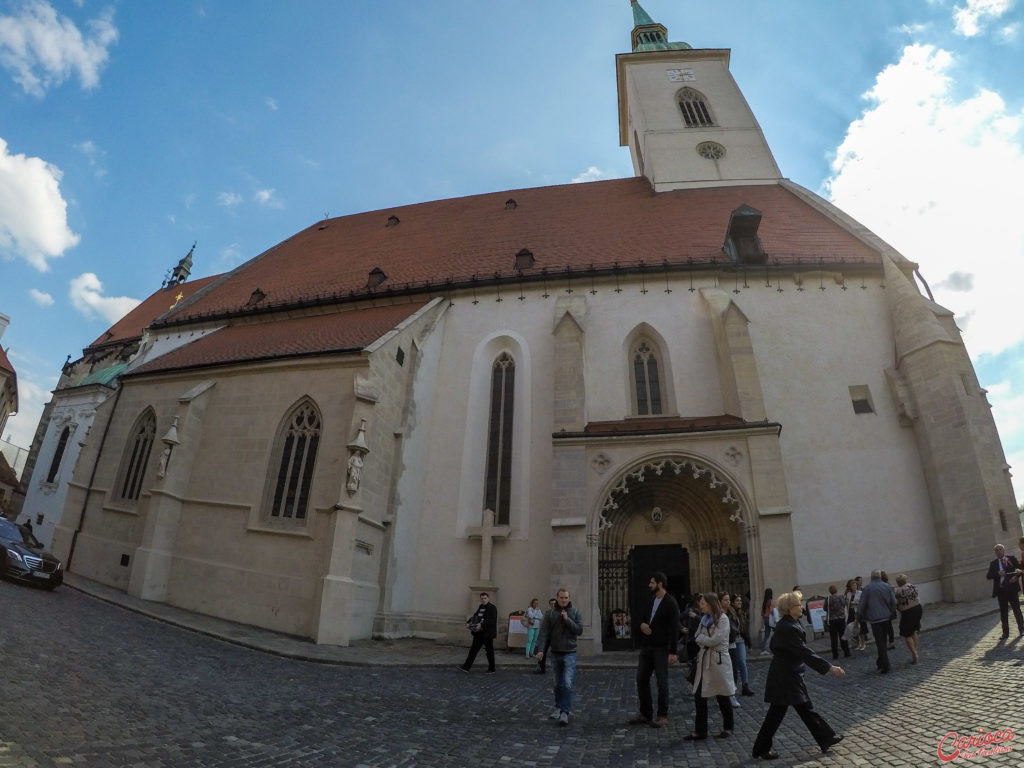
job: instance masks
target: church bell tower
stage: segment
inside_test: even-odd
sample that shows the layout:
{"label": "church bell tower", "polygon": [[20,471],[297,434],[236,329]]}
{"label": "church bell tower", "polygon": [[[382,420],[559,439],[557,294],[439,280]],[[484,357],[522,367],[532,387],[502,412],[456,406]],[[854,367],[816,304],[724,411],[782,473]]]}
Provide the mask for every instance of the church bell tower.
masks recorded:
{"label": "church bell tower", "polygon": [[620,145],[629,146],[636,175],[646,176],[655,191],[701,187],[774,183],[782,177],[757,121],[729,70],[729,49],[694,49],[686,42],[669,42],[666,28],[652,20],[637,0],[631,0],[635,26],[632,33],[632,52],[616,56],[620,136]]}

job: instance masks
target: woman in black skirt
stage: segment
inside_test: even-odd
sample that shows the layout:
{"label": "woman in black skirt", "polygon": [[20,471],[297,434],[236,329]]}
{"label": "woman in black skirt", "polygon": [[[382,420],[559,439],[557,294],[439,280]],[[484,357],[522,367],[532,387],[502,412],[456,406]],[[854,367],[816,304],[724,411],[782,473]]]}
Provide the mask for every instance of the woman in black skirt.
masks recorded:
{"label": "woman in black skirt", "polygon": [[919,635],[923,610],[920,603],[916,586],[908,583],[906,574],[901,574],[896,577],[897,586],[894,592],[897,610],[900,616],[899,625],[900,636],[904,638],[911,655],[911,662],[917,664],[919,656]]}
{"label": "woman in black skirt", "polygon": [[780,756],[772,750],[773,738],[789,707],[793,707],[807,727],[823,753],[843,740],[814,709],[803,680],[805,665],[822,674],[828,673],[842,677],[845,673],[842,668],[832,665],[809,648],[805,642],[805,630],[797,620],[802,614],[803,595],[799,592],[791,592],[778,597],[777,605],[781,617],[771,637],[772,659],[765,686],[765,700],[770,706],[753,745],[752,757],[772,760]]}

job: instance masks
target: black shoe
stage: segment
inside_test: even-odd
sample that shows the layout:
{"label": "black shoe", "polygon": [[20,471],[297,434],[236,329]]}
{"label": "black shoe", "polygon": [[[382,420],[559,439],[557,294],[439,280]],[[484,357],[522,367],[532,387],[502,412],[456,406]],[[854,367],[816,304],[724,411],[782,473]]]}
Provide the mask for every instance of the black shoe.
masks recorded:
{"label": "black shoe", "polygon": [[462,665],[456,665],[456,668],[461,671],[467,673],[469,672],[469,669]]}
{"label": "black shoe", "polygon": [[490,669],[486,670],[486,673],[491,674],[496,673],[496,669]]}
{"label": "black shoe", "polygon": [[683,741],[691,741],[704,740],[707,738],[707,734],[701,735],[695,733],[691,733],[684,737]]}
{"label": "black shoe", "polygon": [[825,753],[829,752],[830,748],[838,744],[843,741],[844,737],[843,735],[834,735],[831,739],[828,744],[821,746],[821,751]]}
{"label": "black shoe", "polygon": [[754,754],[751,756],[757,759],[773,760],[778,759],[779,755],[778,753],[770,750],[761,754]]}
{"label": "black shoe", "polygon": [[886,667],[880,668],[879,671],[880,674],[886,674],[890,671],[891,667],[887,666]]}
{"label": "black shoe", "polygon": [[717,734],[714,738],[723,739],[727,738],[731,736],[731,731],[723,730]]}
{"label": "black shoe", "polygon": [[741,695],[746,696],[754,696],[755,692],[746,685],[744,685],[742,690]]}

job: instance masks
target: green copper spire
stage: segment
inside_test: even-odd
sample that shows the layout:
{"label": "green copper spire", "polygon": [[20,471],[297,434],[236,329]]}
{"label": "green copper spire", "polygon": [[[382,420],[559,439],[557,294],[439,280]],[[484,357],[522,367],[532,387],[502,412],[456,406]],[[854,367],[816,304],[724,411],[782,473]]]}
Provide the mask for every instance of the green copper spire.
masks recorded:
{"label": "green copper spire", "polygon": [[668,42],[667,35],[667,30],[664,26],[653,21],[637,0],[631,0],[635,27],[632,32],[632,48],[633,52],[660,50],[684,50],[691,49],[690,45],[684,42]]}

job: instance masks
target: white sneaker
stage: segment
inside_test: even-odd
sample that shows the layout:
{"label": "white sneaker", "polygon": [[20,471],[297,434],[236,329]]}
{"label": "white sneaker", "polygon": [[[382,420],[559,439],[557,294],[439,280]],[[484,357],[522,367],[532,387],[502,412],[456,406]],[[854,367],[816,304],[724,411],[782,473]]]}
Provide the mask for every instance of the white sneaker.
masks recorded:
{"label": "white sneaker", "polygon": [[740,709],[741,707],[739,702],[735,696],[734,695],[730,697],[730,702],[733,708],[736,709]]}
{"label": "white sneaker", "polygon": [[770,651],[768,650],[763,650],[765,651],[761,651],[760,655],[763,656],[770,656],[772,655]]}
{"label": "white sneaker", "polygon": [[559,726],[568,726],[569,722],[569,715],[565,712],[561,712],[558,718],[558,722]]}
{"label": "white sneaker", "polygon": [[549,716],[549,719],[554,720],[559,720],[562,714],[560,709],[555,708]]}

